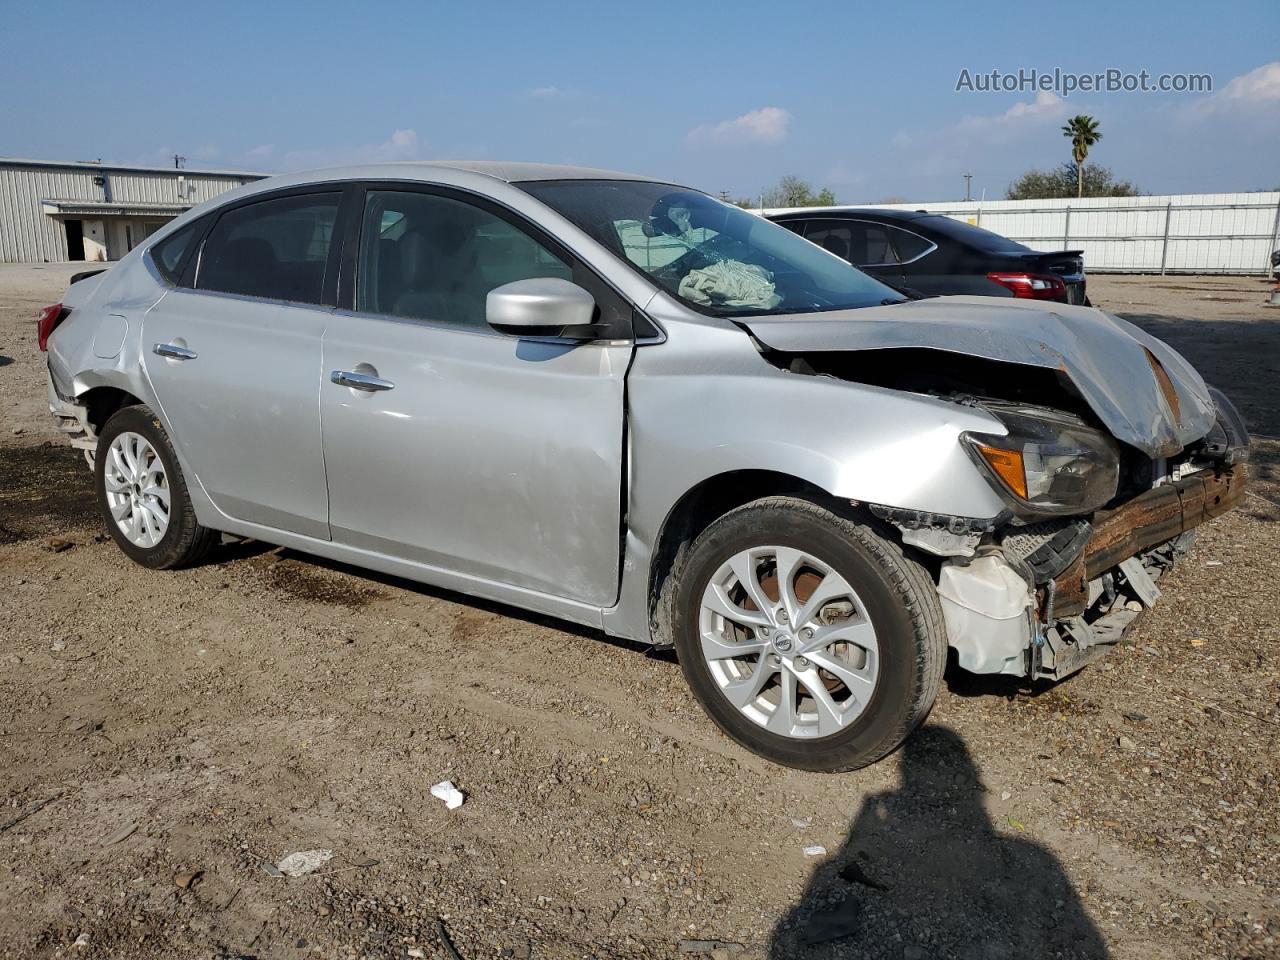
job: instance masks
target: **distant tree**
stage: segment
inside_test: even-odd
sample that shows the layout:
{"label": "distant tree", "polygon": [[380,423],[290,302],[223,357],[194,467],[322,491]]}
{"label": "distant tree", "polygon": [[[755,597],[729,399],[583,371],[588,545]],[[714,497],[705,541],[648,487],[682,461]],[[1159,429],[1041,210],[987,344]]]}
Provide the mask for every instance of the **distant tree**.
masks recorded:
{"label": "distant tree", "polygon": [[1083,171],[1089,148],[1102,138],[1096,119],[1083,115],[1077,115],[1069,120],[1062,128],[1062,133],[1072,142],[1072,155],[1077,171],[1077,196],[1082,198],[1085,185],[1085,179]]}
{"label": "distant tree", "polygon": [[783,177],[776,186],[762,191],[762,202],[766,208],[786,207],[827,206],[833,205],[837,202],[832,191],[825,187],[815,193],[811,185],[797,177],[788,175]]}
{"label": "distant tree", "polygon": [[891,196],[885,197],[879,200],[878,203],[883,204],[899,204],[908,202],[907,197],[892,195]]}
{"label": "distant tree", "polygon": [[[1113,173],[1107,168],[1092,164],[1079,168],[1073,163],[1068,162],[1057,168],[1047,171],[1029,171],[1013,182],[1006,191],[1006,198],[1010,200],[1085,197],[1119,197],[1140,195],[1140,190],[1130,182],[1116,179]],[[1077,179],[1082,169],[1083,184]]]}

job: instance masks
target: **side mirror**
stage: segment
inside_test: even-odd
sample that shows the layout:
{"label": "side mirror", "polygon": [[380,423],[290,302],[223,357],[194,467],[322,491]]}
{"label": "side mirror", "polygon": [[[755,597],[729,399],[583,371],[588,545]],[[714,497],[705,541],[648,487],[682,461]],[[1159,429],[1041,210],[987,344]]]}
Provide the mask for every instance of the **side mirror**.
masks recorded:
{"label": "side mirror", "polygon": [[491,327],[504,334],[527,337],[559,337],[584,340],[596,339],[599,334],[599,326],[593,322],[596,304],[592,295],[574,283],[560,278],[532,278],[504,284],[490,291],[486,299],[486,320]]}

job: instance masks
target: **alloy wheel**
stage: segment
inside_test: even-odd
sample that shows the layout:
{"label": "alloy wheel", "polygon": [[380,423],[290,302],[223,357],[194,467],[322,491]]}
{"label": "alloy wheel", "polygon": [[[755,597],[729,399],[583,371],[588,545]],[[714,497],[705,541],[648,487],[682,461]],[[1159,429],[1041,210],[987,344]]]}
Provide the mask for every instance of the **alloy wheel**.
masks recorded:
{"label": "alloy wheel", "polygon": [[715,572],[703,592],[699,622],[700,647],[708,668],[722,695],[744,716],[773,733],[790,738],[826,737],[842,730],[865,710],[875,690],[880,667],[876,631],[851,584],[830,565],[808,552],[784,546],[761,546],[734,554]]}
{"label": "alloy wheel", "polygon": [[156,547],[169,527],[171,497],[167,473],[159,453],[146,438],[136,432],[122,432],[110,443],[103,475],[107,502],[112,517],[123,535],[134,545],[145,548]]}

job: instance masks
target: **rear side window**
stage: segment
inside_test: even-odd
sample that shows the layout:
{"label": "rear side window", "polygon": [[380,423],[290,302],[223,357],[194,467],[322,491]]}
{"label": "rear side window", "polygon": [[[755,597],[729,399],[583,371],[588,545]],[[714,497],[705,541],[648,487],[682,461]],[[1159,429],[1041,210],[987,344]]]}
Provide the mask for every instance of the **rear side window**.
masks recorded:
{"label": "rear side window", "polygon": [[851,256],[852,241],[848,224],[836,221],[809,221],[803,233],[805,238],[848,262],[858,263],[866,261],[853,260]]}
{"label": "rear side window", "polygon": [[198,289],[320,305],[340,196],[339,192],[287,197],[250,204],[224,213],[211,230],[202,249],[196,283]]}
{"label": "rear side window", "polygon": [[888,229],[879,224],[857,220],[817,220],[810,222],[804,234],[805,238],[857,266],[871,266],[895,263],[896,257],[890,242]]}
{"label": "rear side window", "polygon": [[891,227],[886,228],[891,235],[899,260],[904,263],[910,262],[928,251],[934,245],[929,241],[907,230]]}
{"label": "rear side window", "polygon": [[182,269],[188,258],[194,242],[202,231],[206,221],[201,219],[184,226],[167,237],[151,249],[150,253],[153,263],[165,279],[174,284],[179,283]]}

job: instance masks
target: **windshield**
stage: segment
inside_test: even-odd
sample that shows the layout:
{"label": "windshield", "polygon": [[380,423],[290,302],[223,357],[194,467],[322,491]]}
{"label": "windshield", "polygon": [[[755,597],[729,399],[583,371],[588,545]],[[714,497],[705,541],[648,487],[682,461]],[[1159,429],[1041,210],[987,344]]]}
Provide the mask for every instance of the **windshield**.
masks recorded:
{"label": "windshield", "polygon": [[904,296],[788,230],[758,216],[693,191],[664,184],[632,181],[568,180],[521,183],[520,187],[556,210],[668,292],[698,310],[728,316],[829,311],[902,301]]}

